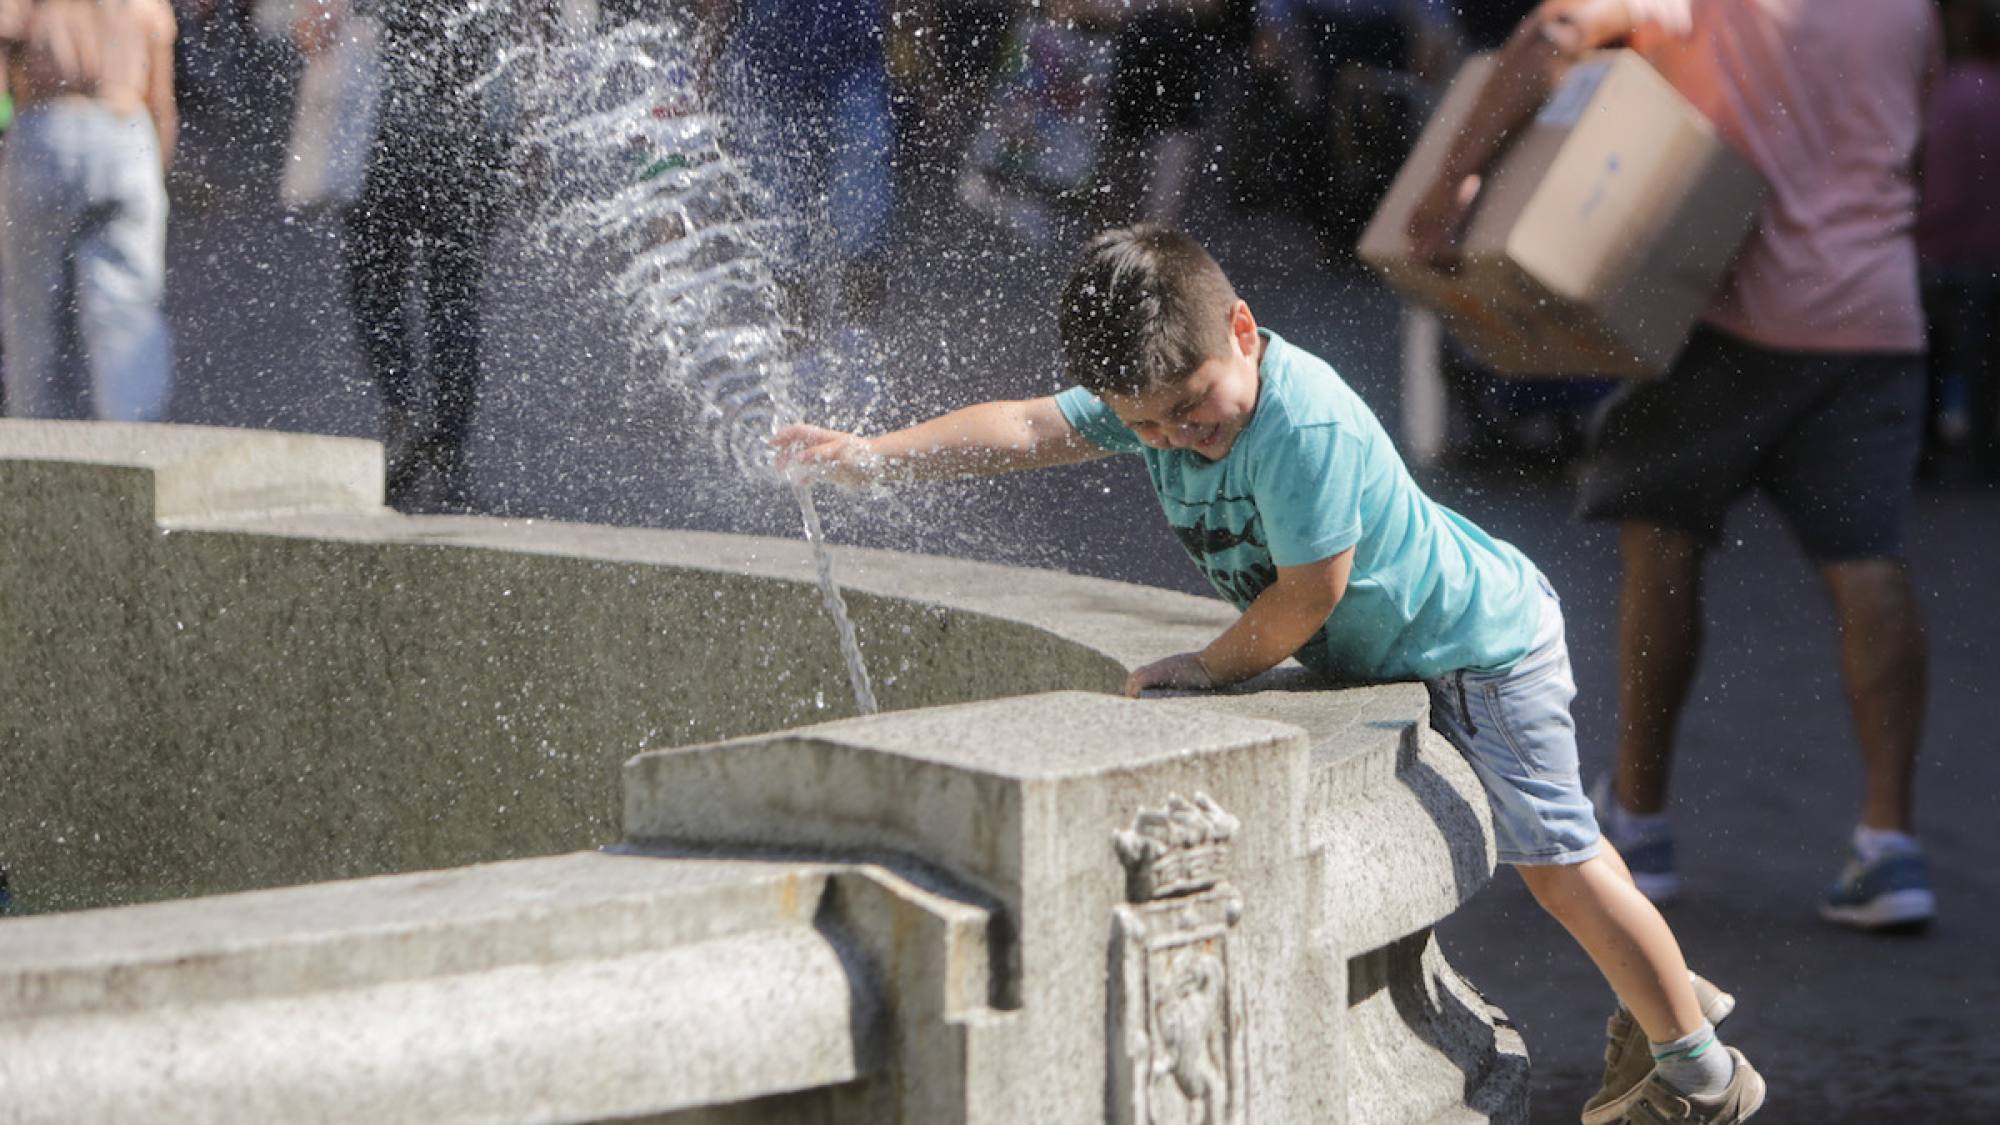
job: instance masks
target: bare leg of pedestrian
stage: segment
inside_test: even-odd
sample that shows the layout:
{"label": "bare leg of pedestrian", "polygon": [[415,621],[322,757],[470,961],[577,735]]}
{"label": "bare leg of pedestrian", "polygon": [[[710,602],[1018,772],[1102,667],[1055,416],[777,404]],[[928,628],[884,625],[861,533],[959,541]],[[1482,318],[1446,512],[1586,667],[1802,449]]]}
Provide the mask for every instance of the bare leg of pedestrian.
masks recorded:
{"label": "bare leg of pedestrian", "polygon": [[1635,813],[1654,814],[1665,812],[1672,757],[1679,719],[1697,667],[1704,631],[1701,590],[1703,553],[1696,538],[1687,532],[1630,521],[1620,527],[1623,574],[1620,627],[1621,708],[1620,751],[1613,792],[1620,807]]}
{"label": "bare leg of pedestrian", "polygon": [[1853,839],[1853,858],[1828,890],[1821,914],[1830,921],[1874,930],[1914,930],[1928,926],[1937,909],[1924,854],[1913,833],[1912,780],[1921,741],[1927,678],[1926,639],[1920,609],[1905,566],[1899,560],[1864,560],[1826,565],[1822,572],[1833,598],[1841,636],[1842,665],[1864,767],[1864,801]]}
{"label": "bare leg of pedestrian", "polygon": [[1592,797],[1602,829],[1622,855],[1636,885],[1651,900],[1664,903],[1679,894],[1679,880],[1672,833],[1666,810],[1671,764],[1679,721],[1698,663],[1704,632],[1701,588],[1704,553],[1698,538],[1691,533],[1638,521],[1621,523],[1622,589],[1620,625],[1620,741],[1616,768],[1593,788]]}
{"label": "bare leg of pedestrian", "polygon": [[1832,595],[1841,636],[1842,669],[1862,753],[1866,788],[1860,823],[1864,827],[1908,833],[1912,830],[1911,785],[1921,738],[1927,671],[1925,632],[1916,596],[1903,563],[1890,560],[1870,560],[1827,565],[1822,574]]}

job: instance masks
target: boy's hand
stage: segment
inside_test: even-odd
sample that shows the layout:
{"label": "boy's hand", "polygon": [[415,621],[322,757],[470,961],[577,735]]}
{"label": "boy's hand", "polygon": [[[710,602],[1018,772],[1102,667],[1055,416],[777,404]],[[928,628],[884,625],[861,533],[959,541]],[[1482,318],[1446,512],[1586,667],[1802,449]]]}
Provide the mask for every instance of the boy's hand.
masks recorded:
{"label": "boy's hand", "polygon": [[801,423],[786,426],[769,440],[776,451],[775,465],[782,472],[795,473],[809,479],[830,481],[848,487],[860,487],[880,479],[886,462],[872,450],[866,439],[853,434]]}
{"label": "boy's hand", "polygon": [[1199,653],[1191,652],[1173,655],[1138,668],[1129,675],[1125,687],[1125,696],[1136,698],[1145,690],[1152,688],[1191,690],[1213,690],[1216,686]]}

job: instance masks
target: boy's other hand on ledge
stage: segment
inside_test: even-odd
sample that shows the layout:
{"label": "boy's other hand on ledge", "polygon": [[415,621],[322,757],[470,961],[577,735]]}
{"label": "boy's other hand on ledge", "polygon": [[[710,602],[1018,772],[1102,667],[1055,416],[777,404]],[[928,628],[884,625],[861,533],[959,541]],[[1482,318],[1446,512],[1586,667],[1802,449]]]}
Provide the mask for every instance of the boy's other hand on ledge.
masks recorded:
{"label": "boy's other hand on ledge", "polygon": [[1147,689],[1212,690],[1217,686],[1197,651],[1170,656],[1143,666],[1131,672],[1125,686],[1125,695],[1136,699]]}

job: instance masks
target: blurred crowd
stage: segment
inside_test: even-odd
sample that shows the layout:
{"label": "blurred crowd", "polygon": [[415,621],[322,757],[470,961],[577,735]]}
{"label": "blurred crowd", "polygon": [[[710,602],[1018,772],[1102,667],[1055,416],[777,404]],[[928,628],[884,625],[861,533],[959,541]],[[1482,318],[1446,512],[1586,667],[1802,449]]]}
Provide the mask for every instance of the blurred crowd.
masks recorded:
{"label": "blurred crowd", "polygon": [[[1531,0],[530,0],[444,5],[401,0],[0,0],[13,124],[0,157],[0,282],[5,408],[10,415],[161,419],[171,398],[171,342],[160,316],[166,173],[182,113],[233,145],[287,149],[287,204],[347,208],[346,272],[360,340],[383,401],[393,503],[470,508],[463,449],[479,386],[478,287],[512,149],[505,115],[466,102],[463,93],[509,35],[600,34],[626,21],[693,18],[753,133],[755,155],[775,191],[803,218],[798,317],[844,327],[880,317],[898,215],[948,204],[1042,245],[1065,244],[1088,228],[1141,218],[1181,224],[1195,208],[1224,207],[1292,216],[1311,232],[1320,261],[1345,269],[1356,237],[1460,61],[1505,41]],[[1926,293],[1933,321],[1933,400],[1926,472],[1994,471],[2000,238],[1984,170],[2000,157],[2000,0],[1939,0],[1949,41],[1923,162]],[[1457,408],[1477,441],[1539,443],[1521,423],[1554,413],[1558,445],[1574,436],[1590,387],[1526,388],[1491,378],[1453,356]],[[115,171],[116,199],[53,173],[88,157]],[[198,169],[180,175],[175,197],[200,198]],[[422,316],[404,316],[414,279]],[[90,40],[122,49],[78,52]]]}

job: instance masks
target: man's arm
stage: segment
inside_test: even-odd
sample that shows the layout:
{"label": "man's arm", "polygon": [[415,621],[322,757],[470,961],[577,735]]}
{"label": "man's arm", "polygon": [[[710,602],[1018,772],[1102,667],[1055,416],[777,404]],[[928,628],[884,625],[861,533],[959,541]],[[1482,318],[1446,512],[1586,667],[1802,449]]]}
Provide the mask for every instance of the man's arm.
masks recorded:
{"label": "man's arm", "polygon": [[1063,415],[1053,395],[1029,400],[987,402],[957,410],[910,427],[869,438],[804,424],[789,425],[772,438],[780,468],[799,466],[816,475],[851,485],[890,479],[934,479],[993,474],[1085,461],[1105,456],[1108,452],[1083,437]]}
{"label": "man's arm", "polygon": [[1498,54],[1470,115],[1440,166],[1438,173],[1408,223],[1412,247],[1418,256],[1444,267],[1456,258],[1456,244],[1475,192],[1467,189],[1467,179],[1483,172],[1509,139],[1538,110],[1574,63],[1587,53],[1628,37],[1636,24],[1627,0],[1546,0],[1522,22]]}
{"label": "man's arm", "polygon": [[163,171],[171,165],[178,134],[178,118],[174,92],[174,45],[176,38],[176,25],[171,7],[162,0],[155,7],[158,14],[152,37],[149,71],[145,102],[156,129]]}
{"label": "man's arm", "polygon": [[1279,567],[1276,582],[1261,593],[1235,622],[1200,653],[1180,653],[1137,669],[1128,677],[1125,694],[1135,697],[1148,688],[1210,689],[1242,681],[1277,666],[1300,648],[1319,630],[1346,592],[1355,553],[1351,547],[1334,556],[1301,566]]}

